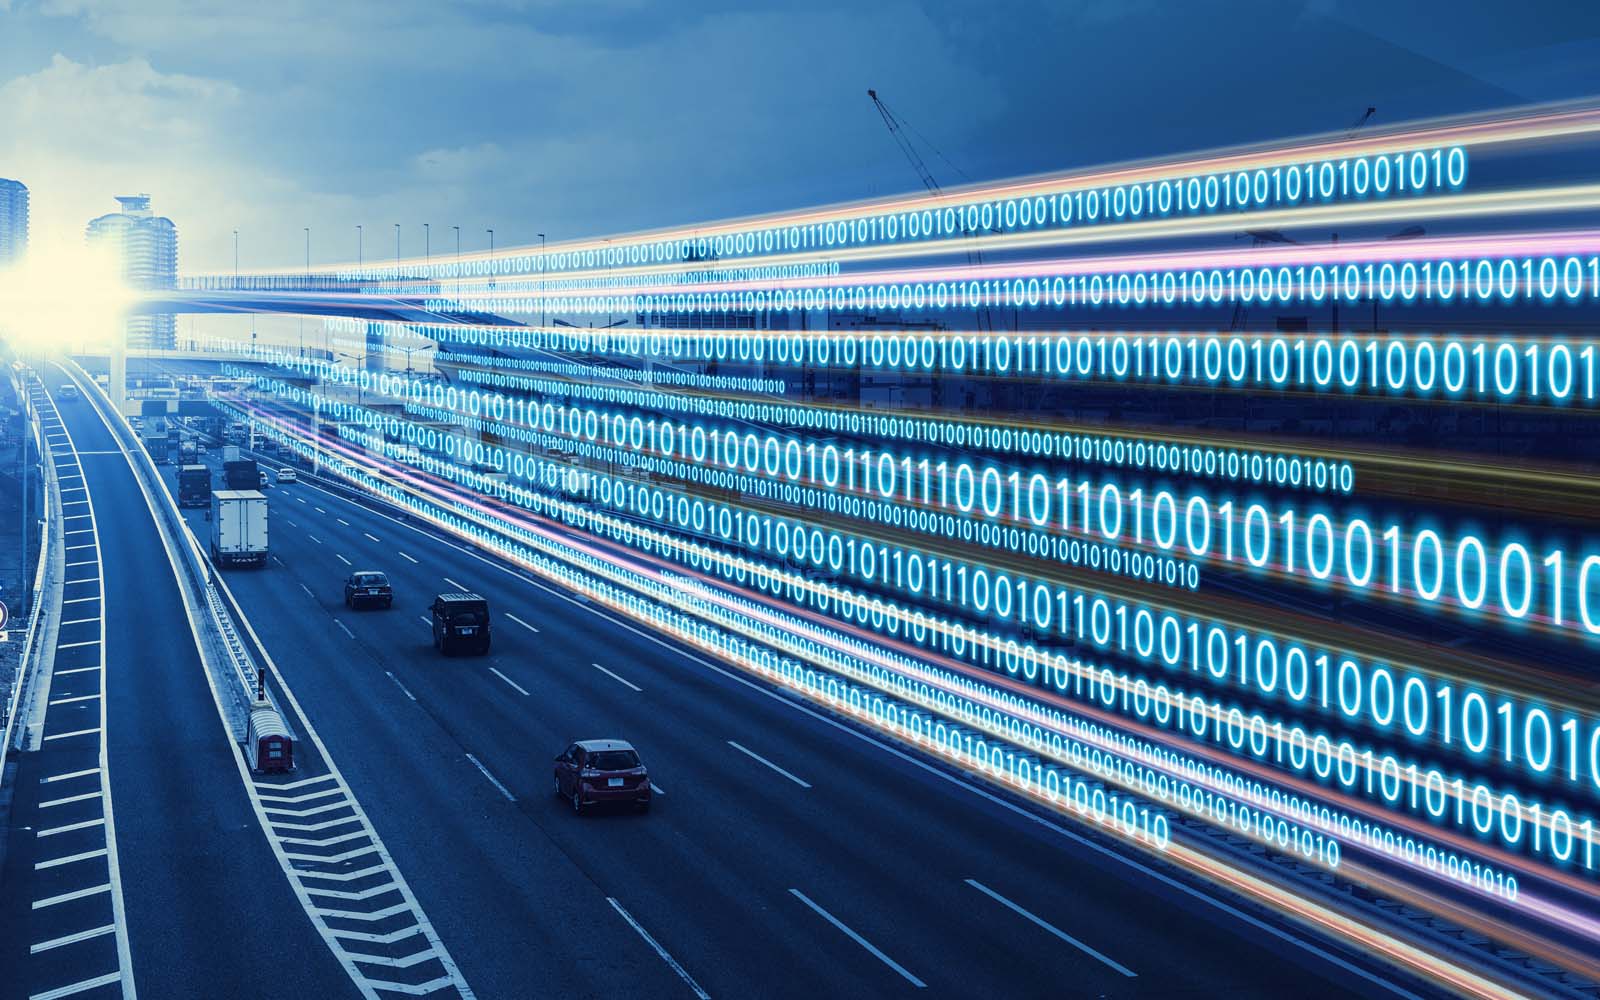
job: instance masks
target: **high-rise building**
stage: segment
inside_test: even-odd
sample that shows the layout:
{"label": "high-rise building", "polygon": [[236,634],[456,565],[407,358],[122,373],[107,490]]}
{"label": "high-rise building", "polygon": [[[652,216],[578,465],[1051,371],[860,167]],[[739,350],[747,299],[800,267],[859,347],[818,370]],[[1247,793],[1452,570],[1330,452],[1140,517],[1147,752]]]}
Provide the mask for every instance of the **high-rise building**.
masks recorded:
{"label": "high-rise building", "polygon": [[[86,238],[90,244],[108,244],[120,254],[125,282],[134,291],[175,288],[177,267],[177,230],[170,219],[152,215],[149,194],[118,196],[122,211],[95,218],[87,225]],[[176,345],[175,317],[171,314],[129,316],[127,323],[128,347],[170,349]]]}
{"label": "high-rise building", "polygon": [[0,178],[0,270],[19,261],[26,252],[29,236],[29,192],[27,187],[19,181]]}

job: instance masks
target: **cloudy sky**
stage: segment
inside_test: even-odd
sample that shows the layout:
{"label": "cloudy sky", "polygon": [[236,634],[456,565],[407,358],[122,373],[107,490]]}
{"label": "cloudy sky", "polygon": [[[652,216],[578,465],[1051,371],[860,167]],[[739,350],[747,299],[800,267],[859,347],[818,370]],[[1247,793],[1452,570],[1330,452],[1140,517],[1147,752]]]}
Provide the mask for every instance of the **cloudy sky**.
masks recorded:
{"label": "cloudy sky", "polygon": [[308,225],[314,263],[355,258],[357,224],[364,224],[368,259],[392,255],[397,221],[406,255],[421,254],[424,222],[432,224],[434,253],[450,253],[458,225],[464,249],[482,248],[493,226],[498,246],[603,234],[894,193],[919,186],[864,93],[873,86],[949,160],[929,159],[945,182],[1006,176],[1344,128],[1375,104],[1380,122],[1585,96],[1600,90],[1600,5],[1572,0],[1465,0],[1419,4],[1371,0],[901,0],[647,1],[641,0],[272,0],[0,0],[0,175],[21,179],[34,191],[35,232],[80,233],[88,218],[115,209],[112,195],[145,192],[178,224],[183,272],[231,267],[233,229],[238,228],[243,268],[299,264]]}

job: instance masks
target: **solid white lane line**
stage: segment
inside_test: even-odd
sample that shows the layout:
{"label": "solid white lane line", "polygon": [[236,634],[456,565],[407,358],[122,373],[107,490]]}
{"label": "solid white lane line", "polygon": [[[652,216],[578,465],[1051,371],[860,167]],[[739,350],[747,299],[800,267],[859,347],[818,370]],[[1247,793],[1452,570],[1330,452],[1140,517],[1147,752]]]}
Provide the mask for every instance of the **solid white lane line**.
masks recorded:
{"label": "solid white lane line", "polygon": [[30,954],[36,954],[66,945],[80,942],[113,933],[115,929],[115,924],[110,924],[100,927],[37,943],[30,946]]}
{"label": "solid white lane line", "polygon": [[99,694],[91,694],[87,695],[54,699],[48,701],[48,705],[53,706],[63,704],[82,702],[97,699],[101,697]]}
{"label": "solid white lane line", "polygon": [[367,532],[363,532],[363,535],[367,538],[375,542],[381,543],[381,539],[376,536],[371,534]]}
{"label": "solid white lane line", "polygon": [[466,757],[503,796],[510,802],[516,802],[516,798],[505,785],[498,780],[473,754],[467,753]]}
{"label": "solid white lane line", "polygon": [[416,697],[391,671],[385,671],[386,675],[391,679],[406,697],[414,702],[418,701]]}
{"label": "solid white lane line", "polygon": [[97,767],[77,771],[69,772],[40,779],[40,784],[52,783],[92,775],[98,775],[101,770]]}
{"label": "solid white lane line", "polygon": [[520,693],[525,696],[530,696],[529,692],[497,669],[490,666],[490,672],[494,674],[507,684]]}
{"label": "solid white lane line", "polygon": [[443,580],[458,590],[464,592],[468,592],[468,589],[462,584],[448,577],[444,577]]}
{"label": "solid white lane line", "polygon": [[81,853],[39,862],[34,865],[34,870],[43,870],[81,861],[108,855],[106,847]]}
{"label": "solid white lane line", "polygon": [[642,689],[638,686],[597,663],[592,663],[591,666],[621,683],[636,692],[642,692]]}
{"label": "solid white lane line", "polygon": [[110,973],[98,977],[30,996],[29,1000],[58,1000],[107,985],[116,983],[123,978],[121,971]]}
{"label": "solid white lane line", "polygon": [[355,637],[350,629],[339,619],[335,618],[335,623],[349,638],[354,639]]}
{"label": "solid white lane line", "polygon": [[728,740],[728,745],[785,777],[803,788],[809,789],[813,786],[762,756],[734,741]]}
{"label": "solid white lane line", "polygon": [[535,633],[541,632],[539,628],[511,613],[507,613],[507,617],[512,621]]}
{"label": "solid white lane line", "polygon": [[39,830],[35,832],[36,839],[53,836],[68,832],[100,826],[105,822],[103,818],[98,818],[77,823]]}
{"label": "solid white lane line", "polygon": [[94,792],[86,793],[43,802],[38,805],[40,809],[55,807],[75,802],[98,798],[100,794],[99,790]]}
{"label": "solid white lane line", "polygon": [[710,996],[689,974],[621,905],[615,898],[607,897],[608,902],[619,914],[684,982],[699,1000],[710,1000]]}
{"label": "solid white lane line", "polygon": [[349,560],[341,554],[335,553],[336,557],[347,566],[351,566],[352,564],[350,560]]}
{"label": "solid white lane line", "polygon": [[111,884],[107,881],[106,885],[97,885],[85,890],[78,890],[73,893],[64,893],[44,899],[34,899],[34,910],[41,910],[48,906],[55,906],[60,902],[71,902],[75,899],[84,899],[99,893],[109,893]]}
{"label": "solid white lane line", "polygon": [[926,988],[926,984],[893,960],[859,934],[810,899],[798,889],[791,888],[789,892],[814,911],[870,953],[918,988]]}
{"label": "solid white lane line", "polygon": [[398,554],[403,558],[414,564],[418,564],[418,560],[407,553],[406,552],[397,550]]}
{"label": "solid white lane line", "polygon": [[[62,739],[85,735],[91,735],[100,733],[100,727],[85,729],[49,735],[42,738],[46,741]],[[98,668],[89,668],[92,669],[100,669]]]}
{"label": "solid white lane line", "polygon": [[1054,936],[1114,969],[1123,975],[1132,978],[1138,976],[1135,972],[1068,934],[997,892],[971,878],[966,878],[966,883]]}

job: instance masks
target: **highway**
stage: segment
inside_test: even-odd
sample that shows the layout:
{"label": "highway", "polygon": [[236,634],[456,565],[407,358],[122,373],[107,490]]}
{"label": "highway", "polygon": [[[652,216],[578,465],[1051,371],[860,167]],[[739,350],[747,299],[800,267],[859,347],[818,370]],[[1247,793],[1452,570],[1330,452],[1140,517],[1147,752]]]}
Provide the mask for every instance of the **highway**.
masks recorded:
{"label": "highway", "polygon": [[[51,454],[62,480],[66,577],[54,672],[38,750],[19,755],[0,906],[0,997],[126,996],[130,984],[147,997],[355,996],[283,879],[245,793],[231,743],[215,706],[167,557],[127,460],[87,399],[63,401],[56,396],[64,429],[50,435]],[[50,366],[42,374],[52,393],[67,376]]]}
{"label": "highway", "polygon": [[[1398,980],[1364,960],[1239,910],[1163,869],[1156,871],[841,723],[452,543],[306,482],[270,488],[272,557],[266,567],[223,574],[279,671],[305,709],[479,996],[857,996],[927,991],[942,996],[1181,996],[1386,995]],[[621,737],[637,745],[660,792],[650,814],[577,815],[551,792],[551,760],[572,738]],[[461,588],[486,595],[494,615],[494,649],[486,658],[442,658],[432,648],[425,612],[435,593]],[[350,611],[342,605],[343,578],[359,568],[388,572],[397,594],[393,610]],[[185,511],[198,536],[207,535],[206,511]]]}

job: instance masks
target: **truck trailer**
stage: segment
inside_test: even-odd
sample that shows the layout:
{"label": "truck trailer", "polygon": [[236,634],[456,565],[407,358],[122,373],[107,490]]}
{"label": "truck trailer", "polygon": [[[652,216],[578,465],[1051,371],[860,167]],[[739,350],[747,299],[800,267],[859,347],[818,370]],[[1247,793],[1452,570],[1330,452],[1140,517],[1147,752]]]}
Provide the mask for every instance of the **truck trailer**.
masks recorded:
{"label": "truck trailer", "polygon": [[182,465],[178,472],[178,503],[180,507],[205,507],[210,501],[212,489],[211,473],[208,466],[192,463]]}
{"label": "truck trailer", "polygon": [[268,500],[259,490],[230,490],[218,490],[211,494],[211,558],[218,565],[243,564],[265,565],[268,553]]}
{"label": "truck trailer", "polygon": [[259,467],[254,459],[235,459],[223,461],[223,481],[228,490],[259,490],[260,484]]}

